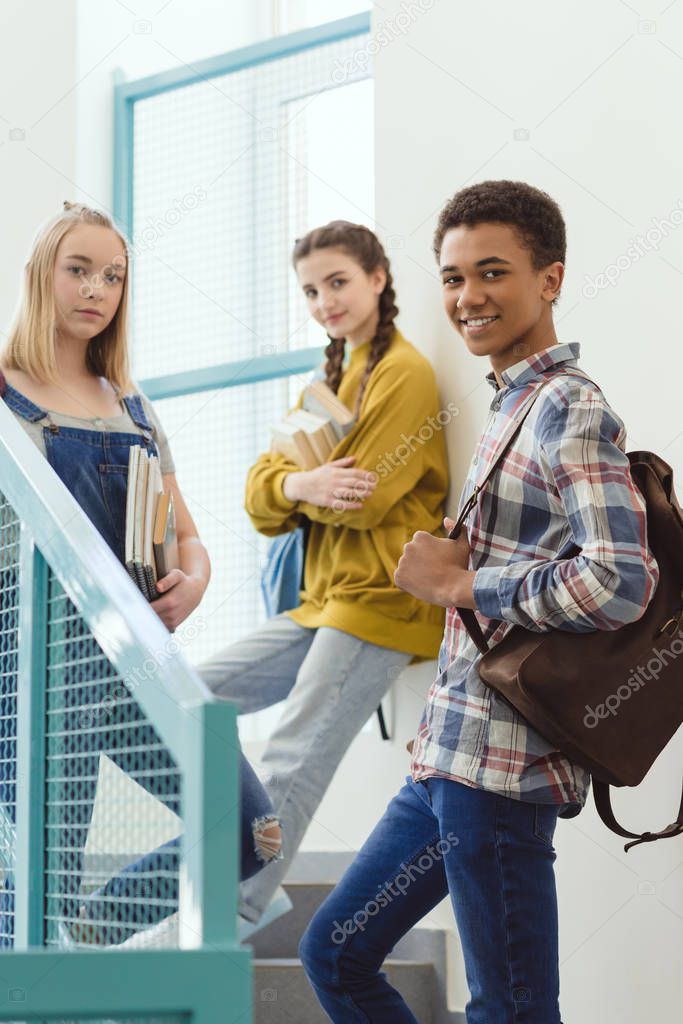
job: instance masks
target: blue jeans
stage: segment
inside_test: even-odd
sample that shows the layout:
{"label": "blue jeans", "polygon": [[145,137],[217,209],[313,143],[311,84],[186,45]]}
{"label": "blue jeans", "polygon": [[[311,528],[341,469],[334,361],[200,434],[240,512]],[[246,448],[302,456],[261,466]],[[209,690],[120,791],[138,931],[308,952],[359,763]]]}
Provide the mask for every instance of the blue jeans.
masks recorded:
{"label": "blue jeans", "polygon": [[368,718],[372,715],[394,679],[409,662],[411,655],[364,641],[333,627],[304,628],[284,613],[269,620],[247,636],[214,655],[197,669],[205,682],[218,697],[234,701],[244,715],[284,701],[281,716],[261,758],[265,789],[282,826],[283,858],[270,864],[241,886],[241,914],[249,920],[257,921],[285,876],[308,827],[344,755]]}
{"label": "blue jeans", "polygon": [[[89,920],[99,922],[100,941],[107,944],[121,943],[141,927],[158,923],[177,909],[179,892],[180,837],[176,837],[127,866],[91,895],[81,900],[83,911]],[[244,754],[240,750],[239,763],[241,811],[239,876],[244,881],[264,868],[269,858],[260,851],[255,841],[255,833],[261,825],[276,821],[270,801],[257,776]],[[131,921],[131,906],[135,907],[135,919]],[[159,900],[162,890],[164,899]]]}
{"label": "blue jeans", "polygon": [[300,955],[311,984],[330,1020],[347,1024],[418,1024],[415,1017],[379,969],[398,940],[450,893],[461,942],[470,994],[465,1016],[469,1024],[560,1024],[557,907],[553,864],[556,857],[552,843],[557,817],[563,806],[517,801],[446,779],[432,778],[416,783],[409,777],[337,886],[315,914],[300,943]]}

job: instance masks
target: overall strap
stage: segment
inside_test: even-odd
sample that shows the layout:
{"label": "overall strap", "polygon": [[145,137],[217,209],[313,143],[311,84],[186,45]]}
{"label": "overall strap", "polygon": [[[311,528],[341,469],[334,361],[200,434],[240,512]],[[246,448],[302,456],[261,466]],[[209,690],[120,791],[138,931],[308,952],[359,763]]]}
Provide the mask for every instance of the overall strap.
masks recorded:
{"label": "overall strap", "polygon": [[33,402],[8,384],[3,372],[0,369],[0,396],[15,414],[30,422],[36,423],[45,419],[52,430],[54,426],[48,412]]}
{"label": "overall strap", "polygon": [[141,394],[134,393],[121,398],[127,409],[129,416],[138,428],[146,435],[148,440],[152,440],[153,436],[152,426],[145,412]]}

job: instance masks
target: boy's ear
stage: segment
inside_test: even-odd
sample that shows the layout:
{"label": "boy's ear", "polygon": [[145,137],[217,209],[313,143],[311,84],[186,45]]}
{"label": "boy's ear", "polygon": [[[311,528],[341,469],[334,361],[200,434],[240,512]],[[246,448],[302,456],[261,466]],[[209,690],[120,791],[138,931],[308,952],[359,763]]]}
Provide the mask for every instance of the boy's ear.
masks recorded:
{"label": "boy's ear", "polygon": [[548,301],[551,302],[559,296],[564,277],[564,264],[558,261],[547,266],[543,271],[543,284],[542,297]]}

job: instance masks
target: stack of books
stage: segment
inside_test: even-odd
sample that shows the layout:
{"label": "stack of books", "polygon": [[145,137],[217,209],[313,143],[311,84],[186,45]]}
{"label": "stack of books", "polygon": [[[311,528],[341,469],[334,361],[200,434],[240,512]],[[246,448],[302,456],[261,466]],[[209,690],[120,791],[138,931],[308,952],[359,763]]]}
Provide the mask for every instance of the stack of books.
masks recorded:
{"label": "stack of books", "polygon": [[290,413],[272,431],[272,450],[283,454],[304,470],[313,469],[327,461],[336,446],[349,432],[355,423],[354,415],[338,398],[336,394],[322,381],[315,381],[304,390],[303,407]]}
{"label": "stack of books", "polygon": [[179,565],[174,505],[172,493],[164,490],[158,457],[147,453],[142,447],[135,445],[129,449],[125,541],[125,565],[131,577],[145,597],[151,602],[159,596],[155,583]]}

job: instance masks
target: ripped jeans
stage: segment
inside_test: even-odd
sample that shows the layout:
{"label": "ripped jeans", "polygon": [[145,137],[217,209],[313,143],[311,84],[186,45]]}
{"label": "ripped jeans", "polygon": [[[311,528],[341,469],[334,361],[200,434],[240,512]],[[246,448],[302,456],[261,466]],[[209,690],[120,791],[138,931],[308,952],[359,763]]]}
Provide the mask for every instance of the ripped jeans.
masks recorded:
{"label": "ripped jeans", "polygon": [[[46,858],[47,862],[45,903],[46,943],[59,942],[62,927],[77,940],[102,944],[120,943],[139,930],[158,923],[178,909],[179,837],[130,863],[89,895],[83,892],[85,854],[96,797],[102,754],[177,816],[181,814],[180,776],[173,760],[132,695],[125,690],[68,600],[63,596],[60,606],[62,624],[51,629],[52,657],[47,692]],[[6,828],[13,832],[17,809],[17,729],[16,646],[2,638],[14,636],[17,626],[17,602],[8,600],[1,617],[6,631],[0,637],[0,808]],[[241,793],[240,879],[248,879],[280,854],[279,825],[270,799],[240,748],[238,752]],[[5,864],[0,888],[0,948],[12,948],[14,941],[15,884],[12,861]],[[115,804],[101,793],[103,814],[116,816]],[[3,590],[14,598],[15,575],[3,580]],[[20,813],[26,813],[25,794],[20,793]],[[135,813],[128,823],[131,828],[136,824]]]}
{"label": "ripped jeans", "polygon": [[[177,910],[180,836],[172,840],[127,866],[81,904],[81,916],[90,921],[106,922],[105,927],[99,926],[100,941],[108,944],[121,942],[133,933],[128,918],[130,906],[134,905],[136,909],[135,930],[154,925],[169,915],[169,903]],[[282,856],[279,825],[268,796],[244,754],[240,751],[241,832],[240,859],[240,880],[251,878],[268,863]],[[160,879],[166,879],[163,903],[159,902]]]}

